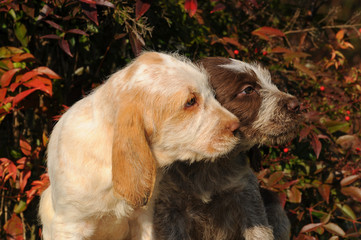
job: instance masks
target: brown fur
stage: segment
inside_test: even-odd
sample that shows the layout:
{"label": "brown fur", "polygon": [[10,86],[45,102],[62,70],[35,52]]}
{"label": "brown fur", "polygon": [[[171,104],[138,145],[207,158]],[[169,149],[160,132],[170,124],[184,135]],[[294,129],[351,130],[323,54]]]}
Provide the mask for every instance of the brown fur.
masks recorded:
{"label": "brown fur", "polygon": [[[290,226],[289,221],[276,195],[266,190],[260,191],[257,179],[250,167],[248,162],[247,153],[250,148],[265,143],[283,143],[290,140],[295,136],[298,124],[299,114],[299,106],[296,98],[288,94],[281,92],[271,83],[268,71],[258,66],[224,58],[207,58],[199,61],[210,75],[210,81],[219,102],[238,117],[241,124],[239,130],[241,137],[240,143],[233,153],[218,159],[214,162],[199,162],[190,164],[185,162],[177,162],[167,168],[159,185],[159,195],[155,202],[154,217],[155,240],[243,240],[285,240],[289,239]],[[252,156],[259,156],[253,151]]]}
{"label": "brown fur", "polygon": [[115,129],[113,138],[112,163],[112,175],[113,187],[116,194],[125,199],[134,207],[137,207],[146,205],[152,194],[154,186],[156,174],[156,162],[152,154],[148,141],[146,138],[150,132],[145,129],[145,126],[142,114],[139,109],[139,103],[135,102],[132,104],[123,104],[117,114],[117,121],[115,124]]}

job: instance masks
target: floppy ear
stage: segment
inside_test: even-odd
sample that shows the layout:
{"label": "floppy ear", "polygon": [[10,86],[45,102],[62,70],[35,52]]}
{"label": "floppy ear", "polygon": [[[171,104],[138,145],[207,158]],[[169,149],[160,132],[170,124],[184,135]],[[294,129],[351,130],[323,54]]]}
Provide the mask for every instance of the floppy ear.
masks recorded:
{"label": "floppy ear", "polygon": [[152,194],[155,182],[156,174],[156,163],[147,140],[146,131],[143,117],[138,106],[135,105],[140,103],[134,102],[135,103],[125,104],[123,103],[117,114],[114,126],[114,131],[112,151],[112,174],[113,188],[116,195],[126,200],[134,207],[138,207],[146,205]]}

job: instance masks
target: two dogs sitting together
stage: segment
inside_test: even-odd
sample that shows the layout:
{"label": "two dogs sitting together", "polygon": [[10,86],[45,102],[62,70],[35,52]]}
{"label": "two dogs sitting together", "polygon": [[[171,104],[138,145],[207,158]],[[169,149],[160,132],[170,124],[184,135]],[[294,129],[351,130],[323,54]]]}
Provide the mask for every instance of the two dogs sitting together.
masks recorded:
{"label": "two dogs sitting together", "polygon": [[174,54],[147,52],[137,58],[128,66],[112,75],[107,81],[88,96],[74,104],[61,118],[54,128],[48,145],[48,170],[51,184],[41,196],[40,211],[44,239],[169,239],[174,240],[203,239],[229,240],[238,239],[255,240],[289,239],[290,223],[275,194],[266,190],[260,190],[257,179],[248,163],[247,151],[254,146],[262,144],[280,144],[288,141],[296,135],[300,113],[297,98],[278,90],[271,81],[270,72],[258,65],[225,58],[206,58],[194,64],[184,57]]}

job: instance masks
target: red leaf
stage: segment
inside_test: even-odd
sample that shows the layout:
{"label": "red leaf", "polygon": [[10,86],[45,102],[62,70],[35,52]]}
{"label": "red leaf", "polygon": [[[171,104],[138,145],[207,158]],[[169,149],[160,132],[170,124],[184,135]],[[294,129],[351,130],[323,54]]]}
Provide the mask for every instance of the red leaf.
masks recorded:
{"label": "red leaf", "polygon": [[361,202],[361,188],[351,186],[349,187],[341,188],[341,192],[345,195],[347,196],[351,196],[355,201],[357,201]]}
{"label": "red leaf", "polygon": [[42,66],[44,67],[39,67],[33,70],[34,71],[38,72],[40,76],[40,74],[42,74],[47,75],[49,78],[54,79],[61,79],[61,77],[53,71],[47,67],[46,67]]}
{"label": "red leaf", "polygon": [[277,46],[278,47],[273,48],[271,51],[271,53],[286,53],[291,52],[291,50]]}
{"label": "red leaf", "polygon": [[267,181],[267,186],[271,187],[276,184],[282,179],[284,175],[283,172],[279,171],[274,173],[269,177],[268,183]]}
{"label": "red leaf", "polygon": [[304,127],[300,132],[299,137],[300,135],[299,139],[299,143],[300,142],[308,136],[310,132],[311,128],[310,126],[308,127]]}
{"label": "red leaf", "polygon": [[[86,16],[91,20],[97,25],[99,25],[97,15],[97,9],[95,4],[82,4],[82,9]],[[87,0],[83,0],[83,2],[85,1]],[[92,0],[91,2],[93,2]]]}
{"label": "red leaf", "polygon": [[[23,165],[24,166],[25,165],[27,158],[25,157],[21,157],[23,158],[18,159],[16,162],[18,166],[17,168],[20,169],[24,169]],[[22,165],[21,167],[19,166]]]}
{"label": "red leaf", "polygon": [[30,71],[25,73],[21,78],[19,82],[19,83],[23,83],[28,81],[34,77],[38,75],[38,72],[37,72],[33,70]]}
{"label": "red leaf", "polygon": [[225,37],[221,38],[227,43],[231,44],[237,47],[239,51],[240,50],[246,48],[238,42],[239,41],[233,38]]}
{"label": "red leaf", "polygon": [[301,233],[313,231],[319,227],[321,227],[325,224],[323,223],[310,223],[312,224],[308,224],[303,227],[300,232]]}
{"label": "red leaf", "polygon": [[312,134],[312,136],[311,145],[316,155],[317,159],[318,159],[319,156],[322,148],[322,144],[319,139],[317,135],[316,134]]}
{"label": "red leaf", "polygon": [[346,186],[351,184],[357,180],[361,178],[361,176],[359,175],[352,175],[347,177],[346,177],[341,180],[340,185],[342,186]]}
{"label": "red leaf", "polygon": [[0,82],[2,87],[7,87],[10,83],[12,79],[15,74],[15,73],[19,71],[19,68],[14,68],[16,69],[12,69],[4,73],[1,78]]}
{"label": "red leaf", "polygon": [[25,54],[18,54],[12,57],[12,61],[16,62],[20,62],[28,59],[35,59],[35,58],[32,54],[28,53],[23,53]]}
{"label": "red leaf", "polygon": [[7,221],[4,226],[4,230],[6,231],[7,235],[9,235],[7,239],[16,240],[22,240],[23,238],[23,224],[20,218],[14,213],[13,214],[10,220]]}
{"label": "red leaf", "polygon": [[184,7],[186,11],[186,13],[187,11],[190,17],[194,16],[195,12],[196,14],[197,8],[197,0],[186,0],[185,3]]}
{"label": "red leaf", "polygon": [[226,8],[224,4],[220,3],[216,4],[214,8],[212,8],[214,9],[209,12],[212,13],[213,13],[217,11],[221,11],[225,9]]}
{"label": "red leaf", "polygon": [[79,29],[71,29],[66,32],[68,33],[72,33],[82,35],[88,36],[89,35],[85,32]]}
{"label": "red leaf", "polygon": [[289,190],[288,189],[287,194],[288,196],[289,202],[296,203],[300,203],[302,200],[302,193],[294,186]]}
{"label": "red leaf", "polygon": [[330,192],[331,188],[330,185],[326,184],[323,184],[319,186],[318,189],[318,190],[322,197],[326,202],[328,205],[329,201]]}
{"label": "red leaf", "polygon": [[59,45],[65,53],[67,53],[70,57],[74,57],[73,56],[70,50],[69,45],[67,40],[63,39],[62,39],[58,41]]}
{"label": "red leaf", "polygon": [[265,27],[267,26],[256,29],[251,33],[254,35],[256,35],[265,40],[269,40],[269,37],[283,37],[286,35],[283,32],[278,29],[277,29],[270,27]]}
{"label": "red leaf", "polygon": [[7,171],[8,173],[7,178],[8,178],[12,177],[14,182],[16,181],[17,171],[17,169],[15,165],[12,161],[10,161],[8,162]]}
{"label": "red leaf", "polygon": [[13,98],[13,104],[14,106],[22,100],[27,96],[37,90],[39,89],[34,88],[32,89],[26,90],[20,93]]}
{"label": "red leaf", "polygon": [[20,148],[22,152],[23,152],[25,156],[30,156],[31,154],[31,149],[32,151],[31,145],[25,140],[27,139],[21,138],[20,139]]}
{"label": "red leaf", "polygon": [[29,203],[31,201],[35,194],[39,195],[48,187],[50,183],[49,178],[47,173],[45,173],[41,175],[41,180],[36,180],[31,183],[32,187],[30,190],[26,191],[27,196],[28,198],[27,203]]}
{"label": "red leaf", "polygon": [[23,170],[20,174],[20,182],[19,180],[20,187],[20,191],[23,192],[27,184],[28,180],[31,175],[31,171],[24,171],[26,172],[25,175]]}
{"label": "red leaf", "polygon": [[82,2],[89,4],[96,4],[97,2],[93,0],[79,0]]}
{"label": "red leaf", "polygon": [[1,88],[0,91],[0,103],[4,101],[7,91],[7,89],[5,88]]}
{"label": "red leaf", "polygon": [[11,84],[9,90],[10,88],[10,91],[14,92],[16,88],[20,85],[22,84],[18,82],[13,83]]}
{"label": "red leaf", "polygon": [[52,96],[52,85],[51,80],[43,77],[41,77],[39,76],[28,82],[23,84],[25,86],[35,88],[40,90]]}
{"label": "red leaf", "polygon": [[53,34],[48,34],[50,35],[45,35],[40,37],[40,39],[46,38],[49,39],[57,39],[57,40],[61,39],[61,37],[57,35]]}
{"label": "red leaf", "polygon": [[64,31],[62,27],[54,22],[49,20],[45,20],[45,22],[49,24],[49,25],[62,32]]}
{"label": "red leaf", "polygon": [[143,16],[145,12],[147,12],[150,7],[151,3],[151,0],[136,0],[136,11],[135,9],[136,15],[136,20],[137,20],[142,16]]}

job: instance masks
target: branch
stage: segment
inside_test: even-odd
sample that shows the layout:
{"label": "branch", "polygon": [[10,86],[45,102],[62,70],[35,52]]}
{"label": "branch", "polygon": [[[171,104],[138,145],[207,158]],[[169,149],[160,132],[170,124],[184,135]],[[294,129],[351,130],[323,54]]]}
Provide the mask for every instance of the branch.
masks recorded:
{"label": "branch", "polygon": [[319,29],[325,29],[342,28],[354,28],[360,26],[361,26],[361,24],[356,24],[352,25],[338,25],[328,26],[324,26],[320,28],[316,28],[316,27],[304,29],[296,30],[292,30],[284,32],[284,34],[288,34],[299,33],[315,31]]}

